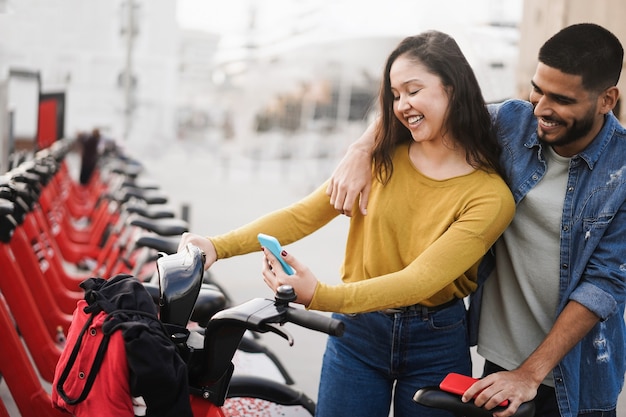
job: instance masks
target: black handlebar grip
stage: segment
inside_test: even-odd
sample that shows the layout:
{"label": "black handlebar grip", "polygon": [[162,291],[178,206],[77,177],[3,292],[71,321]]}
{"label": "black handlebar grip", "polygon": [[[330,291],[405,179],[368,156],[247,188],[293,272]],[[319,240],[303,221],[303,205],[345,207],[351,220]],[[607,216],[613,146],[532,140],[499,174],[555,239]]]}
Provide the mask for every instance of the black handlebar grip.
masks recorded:
{"label": "black handlebar grip", "polygon": [[344,331],[344,323],[334,318],[327,317],[323,315],[309,311],[301,309],[290,308],[286,314],[288,321],[306,328],[325,333],[332,336],[342,336]]}

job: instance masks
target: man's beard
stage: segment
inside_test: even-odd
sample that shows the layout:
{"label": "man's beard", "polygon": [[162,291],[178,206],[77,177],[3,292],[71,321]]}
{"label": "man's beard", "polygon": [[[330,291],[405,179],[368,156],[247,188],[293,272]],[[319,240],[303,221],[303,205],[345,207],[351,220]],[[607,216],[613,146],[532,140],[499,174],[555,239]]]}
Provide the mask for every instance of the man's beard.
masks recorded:
{"label": "man's beard", "polygon": [[592,108],[582,119],[575,120],[571,128],[568,128],[564,135],[553,140],[546,140],[542,131],[541,128],[538,128],[538,137],[541,142],[548,145],[557,147],[564,146],[574,143],[588,134],[592,130],[594,121],[594,112]]}

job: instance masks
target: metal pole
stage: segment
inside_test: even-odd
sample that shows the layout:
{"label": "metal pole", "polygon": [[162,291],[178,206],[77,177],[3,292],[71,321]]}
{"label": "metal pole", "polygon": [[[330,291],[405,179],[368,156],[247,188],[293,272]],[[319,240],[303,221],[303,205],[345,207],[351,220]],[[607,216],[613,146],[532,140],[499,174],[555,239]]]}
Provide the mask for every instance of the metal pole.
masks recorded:
{"label": "metal pole", "polygon": [[11,151],[10,146],[10,124],[8,102],[8,80],[4,79],[0,79],[0,174],[7,172],[9,168],[9,152]]}
{"label": "metal pole", "polygon": [[133,103],[133,64],[132,60],[134,43],[135,29],[135,5],[134,0],[127,0],[126,4],[127,6],[126,17],[127,19],[125,31],[126,51],[125,67],[123,80],[124,96],[124,129],[123,136],[124,140],[127,140],[130,133],[132,121]]}

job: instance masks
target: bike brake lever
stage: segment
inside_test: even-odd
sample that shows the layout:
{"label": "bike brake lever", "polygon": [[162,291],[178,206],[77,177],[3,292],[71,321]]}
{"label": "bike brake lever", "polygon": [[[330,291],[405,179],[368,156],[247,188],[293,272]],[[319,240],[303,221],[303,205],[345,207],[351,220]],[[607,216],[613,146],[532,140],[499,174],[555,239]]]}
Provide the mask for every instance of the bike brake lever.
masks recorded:
{"label": "bike brake lever", "polygon": [[294,340],[292,336],[278,325],[274,324],[267,323],[263,326],[268,330],[276,334],[277,334],[287,340],[289,344],[289,346],[293,346],[294,342]]}

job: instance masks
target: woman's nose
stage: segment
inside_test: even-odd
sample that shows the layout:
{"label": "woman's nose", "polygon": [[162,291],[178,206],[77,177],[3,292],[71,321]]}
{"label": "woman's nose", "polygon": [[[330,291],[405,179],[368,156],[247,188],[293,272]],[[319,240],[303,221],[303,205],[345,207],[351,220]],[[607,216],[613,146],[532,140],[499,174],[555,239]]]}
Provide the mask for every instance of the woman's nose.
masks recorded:
{"label": "woman's nose", "polygon": [[400,96],[400,97],[398,100],[398,108],[399,110],[406,109],[410,107],[409,100],[406,98],[402,96]]}

